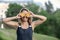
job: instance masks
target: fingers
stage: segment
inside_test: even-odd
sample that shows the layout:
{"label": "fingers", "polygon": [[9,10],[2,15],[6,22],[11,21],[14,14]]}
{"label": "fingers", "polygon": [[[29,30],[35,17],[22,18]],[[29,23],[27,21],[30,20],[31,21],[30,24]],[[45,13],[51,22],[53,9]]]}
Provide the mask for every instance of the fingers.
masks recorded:
{"label": "fingers", "polygon": [[30,12],[31,16],[33,13],[31,10]]}
{"label": "fingers", "polygon": [[21,18],[21,17],[18,13],[17,18]]}

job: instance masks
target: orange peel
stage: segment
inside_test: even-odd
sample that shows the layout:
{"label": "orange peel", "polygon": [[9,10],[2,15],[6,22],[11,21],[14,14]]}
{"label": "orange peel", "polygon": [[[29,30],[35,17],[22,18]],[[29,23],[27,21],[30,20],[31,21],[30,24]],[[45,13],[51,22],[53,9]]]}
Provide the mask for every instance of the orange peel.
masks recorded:
{"label": "orange peel", "polygon": [[27,14],[23,13],[20,13],[21,18],[22,17],[27,16],[25,17],[30,17],[30,13],[25,13]]}

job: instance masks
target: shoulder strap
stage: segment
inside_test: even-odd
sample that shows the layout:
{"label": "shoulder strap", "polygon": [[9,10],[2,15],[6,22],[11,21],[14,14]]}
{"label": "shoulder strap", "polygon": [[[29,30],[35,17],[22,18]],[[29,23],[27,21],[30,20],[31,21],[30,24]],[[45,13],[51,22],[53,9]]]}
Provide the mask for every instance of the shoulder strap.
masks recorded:
{"label": "shoulder strap", "polygon": [[29,27],[32,27],[30,24]]}
{"label": "shoulder strap", "polygon": [[19,23],[18,22],[19,26],[17,27],[21,27],[21,24]]}
{"label": "shoulder strap", "polygon": [[[20,25],[17,27],[22,27]],[[32,27],[30,24],[29,27]]]}
{"label": "shoulder strap", "polygon": [[21,27],[20,19],[18,19],[18,22],[19,26],[17,27]]}
{"label": "shoulder strap", "polygon": [[22,27],[20,25],[17,27]]}

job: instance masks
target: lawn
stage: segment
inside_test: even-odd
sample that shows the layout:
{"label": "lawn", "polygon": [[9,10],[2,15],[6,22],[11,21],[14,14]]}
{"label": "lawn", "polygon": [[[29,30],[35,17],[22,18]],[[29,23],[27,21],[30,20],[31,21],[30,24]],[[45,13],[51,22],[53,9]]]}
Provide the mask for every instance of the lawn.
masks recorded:
{"label": "lawn", "polygon": [[[16,30],[12,29],[0,29],[0,40],[16,40]],[[57,38],[45,35],[34,33],[33,34],[33,40],[60,40]]]}

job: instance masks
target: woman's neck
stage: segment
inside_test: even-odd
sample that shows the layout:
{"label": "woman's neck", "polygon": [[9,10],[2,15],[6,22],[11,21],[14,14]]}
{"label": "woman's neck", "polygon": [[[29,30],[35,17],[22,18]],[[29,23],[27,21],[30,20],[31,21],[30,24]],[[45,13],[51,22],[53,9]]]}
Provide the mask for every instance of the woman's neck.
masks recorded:
{"label": "woman's neck", "polygon": [[23,22],[22,21],[21,26],[28,26],[28,22]]}
{"label": "woman's neck", "polygon": [[20,24],[28,24],[28,22],[23,22]]}

